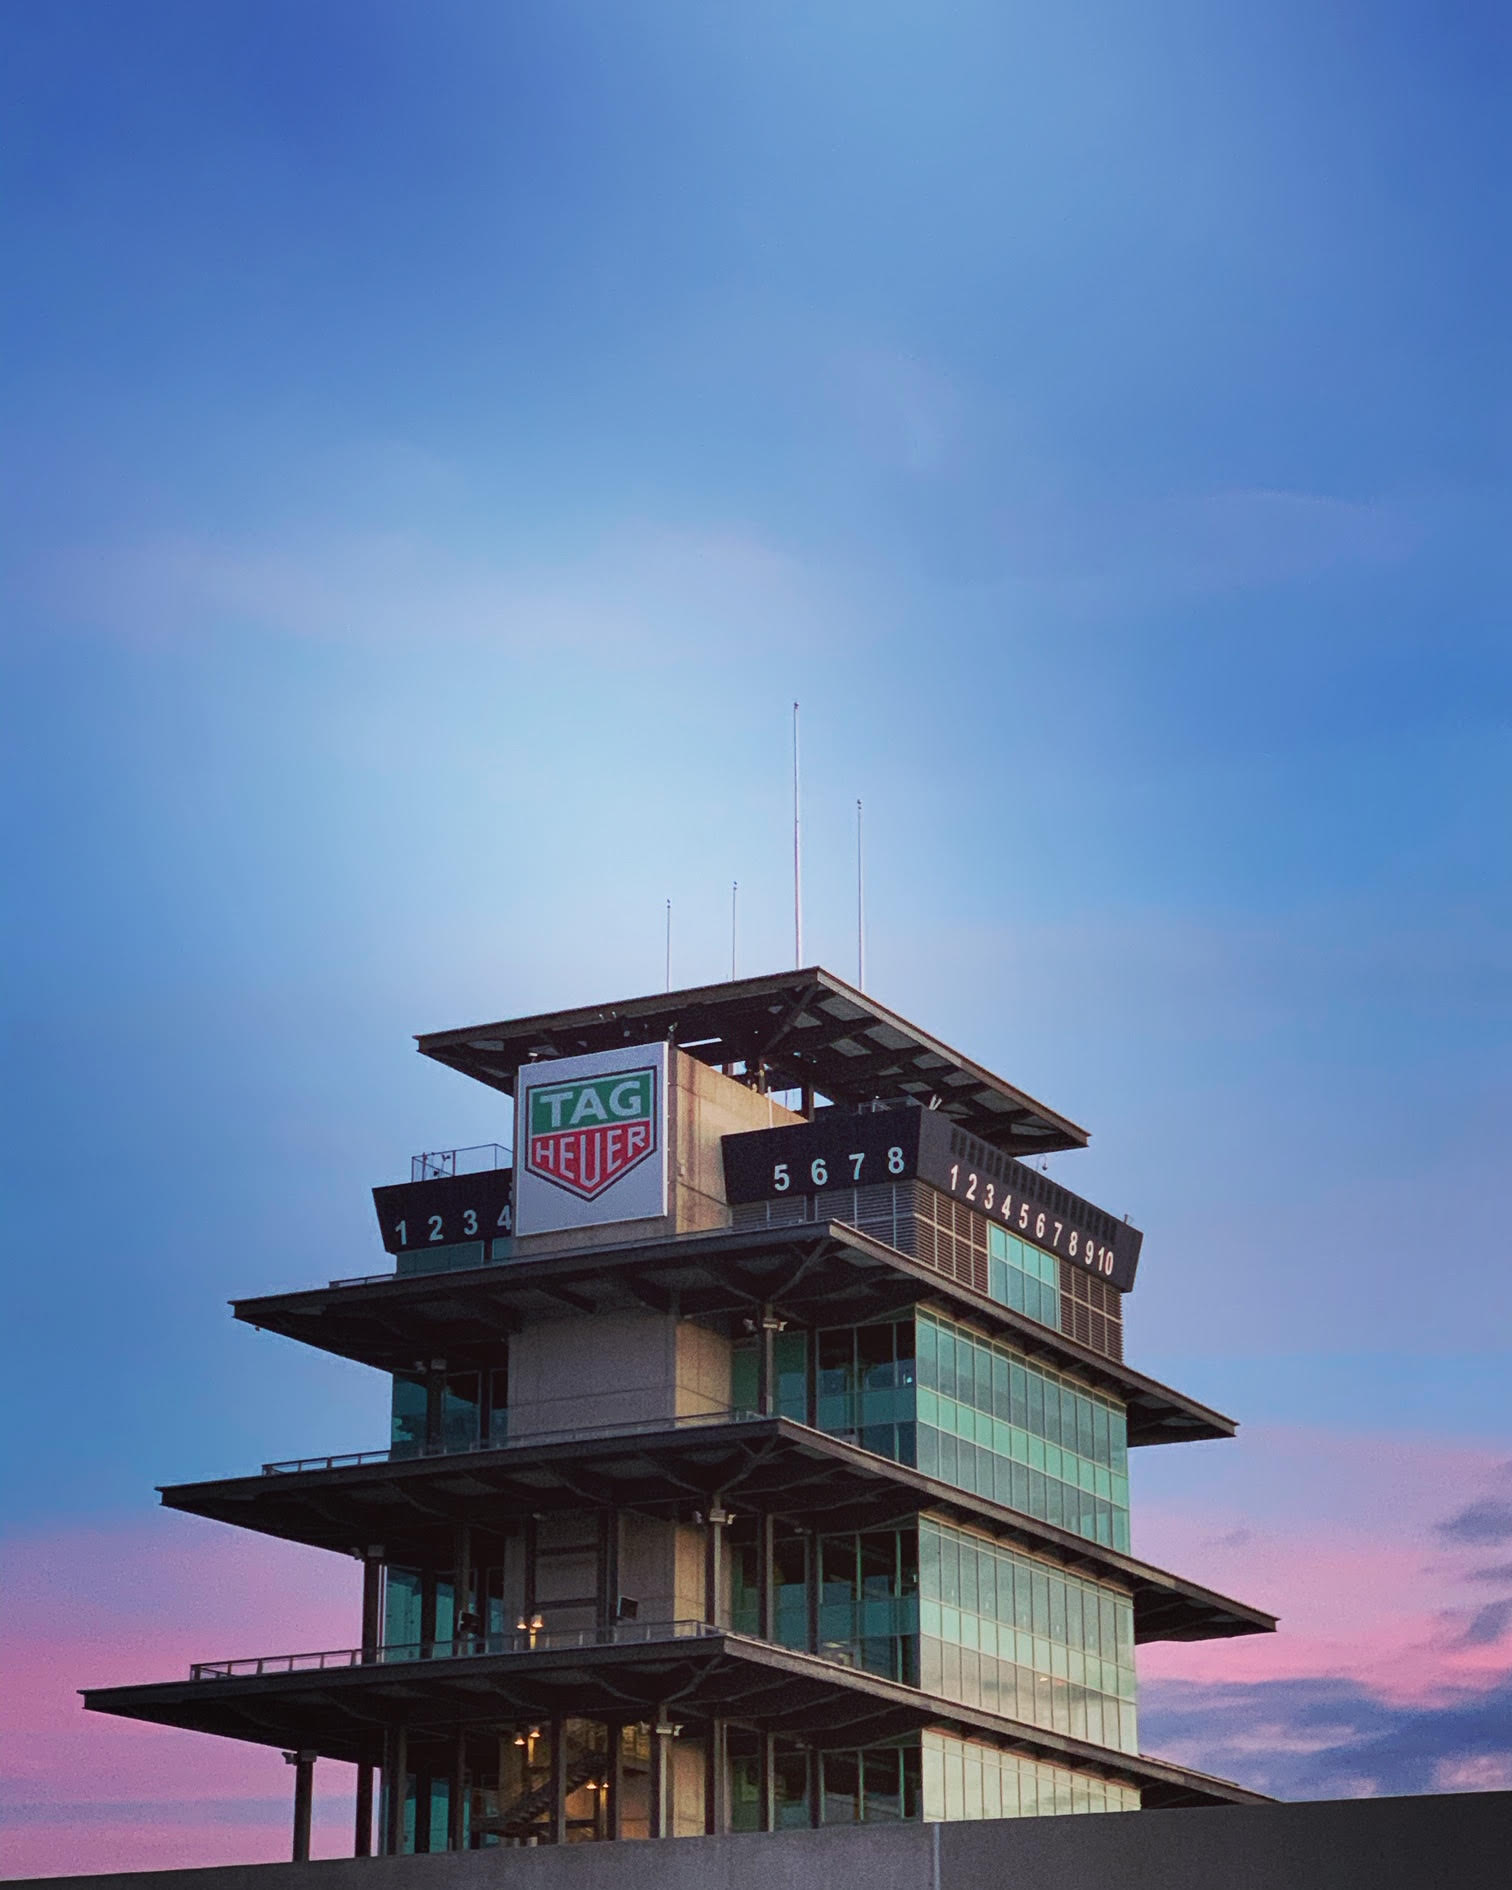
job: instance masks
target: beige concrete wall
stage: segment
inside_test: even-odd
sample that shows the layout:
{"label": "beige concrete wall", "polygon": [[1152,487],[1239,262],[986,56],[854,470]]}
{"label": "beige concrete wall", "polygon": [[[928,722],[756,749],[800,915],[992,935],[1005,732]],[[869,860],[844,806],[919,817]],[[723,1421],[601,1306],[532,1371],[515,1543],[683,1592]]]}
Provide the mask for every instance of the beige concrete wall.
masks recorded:
{"label": "beige concrete wall", "polygon": [[675,1412],[680,1416],[702,1413],[728,1411],[732,1406],[732,1341],[724,1335],[690,1320],[677,1322],[675,1333]]}
{"label": "beige concrete wall", "polygon": [[729,1226],[731,1217],[724,1190],[722,1143],[723,1136],[798,1122],[803,1117],[679,1050],[672,1055],[670,1198],[674,1231],[685,1233]]}
{"label": "beige concrete wall", "polygon": [[803,1117],[675,1048],[669,1060],[668,1137],[668,1213],[663,1216],[521,1237],[515,1240],[515,1254],[522,1258],[663,1238],[676,1234],[728,1227],[731,1217],[723,1189],[722,1136],[801,1121]]}
{"label": "beige concrete wall", "polygon": [[727,1411],[731,1405],[731,1342],[726,1337],[694,1322],[650,1312],[579,1315],[529,1323],[510,1338],[509,1427],[512,1440],[564,1430],[665,1420],[678,1416]]}
{"label": "beige concrete wall", "polygon": [[[705,1609],[705,1533],[702,1525],[626,1513],[621,1518],[619,1561],[619,1593],[636,1599],[639,1621],[703,1620]],[[729,1582],[725,1580],[722,1601],[727,1616]]]}
{"label": "beige concrete wall", "polygon": [[677,1322],[672,1316],[649,1311],[642,1313],[579,1315],[526,1324],[509,1342],[509,1430],[512,1441],[546,1432],[601,1425],[606,1426],[669,1418],[676,1412]]}

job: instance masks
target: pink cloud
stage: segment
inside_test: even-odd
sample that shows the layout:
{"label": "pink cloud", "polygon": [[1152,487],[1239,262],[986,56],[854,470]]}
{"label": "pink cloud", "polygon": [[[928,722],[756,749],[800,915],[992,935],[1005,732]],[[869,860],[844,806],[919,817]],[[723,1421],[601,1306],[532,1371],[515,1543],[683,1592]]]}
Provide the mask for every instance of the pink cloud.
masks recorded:
{"label": "pink cloud", "polygon": [[[0,1704],[0,1788],[5,1808],[4,1874],[8,1876],[278,1859],[288,1855],[291,1777],[278,1751],[85,1713],[77,1689],[182,1677],[197,1658],[345,1646],[355,1638],[360,1587],[354,1564],[339,1558],[165,1513],[129,1527],[81,1529],[14,1539],[7,1547],[0,1662],[6,1677]],[[321,1852],[350,1853],[350,1768],[327,1763],[317,1769]]]}
{"label": "pink cloud", "polygon": [[1282,1623],[1276,1636],[1193,1644],[1155,1643],[1140,1652],[1143,1677],[1251,1683],[1315,1676],[1346,1678],[1399,1705],[1428,1704],[1459,1690],[1492,1686],[1512,1669],[1512,1637],[1500,1632],[1469,1639],[1472,1624],[1485,1620],[1487,1592],[1474,1578],[1487,1552],[1446,1539],[1438,1528],[1451,1513],[1478,1499],[1501,1475],[1504,1454],[1428,1440],[1402,1441],[1278,1427],[1257,1428],[1234,1458],[1235,1473],[1219,1506],[1208,1496],[1190,1510],[1169,1502],[1139,1512],[1137,1548],[1152,1560],[1279,1613]]}

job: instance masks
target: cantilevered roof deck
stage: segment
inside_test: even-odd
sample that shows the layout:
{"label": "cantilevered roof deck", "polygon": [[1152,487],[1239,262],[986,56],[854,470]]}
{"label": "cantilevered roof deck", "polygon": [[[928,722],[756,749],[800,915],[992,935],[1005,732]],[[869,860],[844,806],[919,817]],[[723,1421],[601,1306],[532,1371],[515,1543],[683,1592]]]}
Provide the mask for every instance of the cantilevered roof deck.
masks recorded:
{"label": "cantilevered roof deck", "polygon": [[670,1709],[680,1721],[743,1718],[829,1746],[869,1743],[938,1725],[1141,1787],[1146,1808],[1263,1803],[1261,1795],[1158,1758],[1128,1754],[922,1693],[917,1689],[812,1655],[689,1623],[697,1631],[633,1644],[453,1655],[410,1662],[314,1666],[319,1656],[294,1656],[296,1670],[219,1676],[150,1685],[84,1691],[86,1709],[349,1761],[371,1756],[387,1726],[405,1724],[411,1758],[448,1753],[458,1726],[490,1727],[574,1715],[618,1720],[648,1720]]}
{"label": "cantilevered roof deck", "polygon": [[488,1361],[501,1338],[533,1318],[651,1309],[685,1316],[746,1318],[768,1304],[806,1325],[843,1324],[887,1316],[928,1300],[1126,1403],[1130,1445],[1218,1439],[1234,1435],[1234,1420],[840,1222],[746,1231],[716,1231],[511,1261],[445,1273],[393,1275],[232,1302],[237,1319],[388,1372],[409,1370],[421,1356],[446,1357],[458,1366]]}
{"label": "cantilevered roof deck", "polygon": [[728,1416],[515,1442],[484,1450],[300,1469],[272,1465],[263,1475],[163,1488],[167,1507],[344,1553],[381,1541],[388,1562],[424,1564],[450,1553],[458,1523],[604,1505],[685,1519],[719,1501],[774,1511],[791,1520],[835,1530],[884,1529],[924,1510],[952,1516],[1081,1573],[1125,1586],[1133,1596],[1136,1640],[1199,1640],[1271,1632],[1276,1618],[1105,1546],[784,1417]]}
{"label": "cantilevered roof deck", "polygon": [[1084,1147],[1088,1132],[820,967],[805,969],[418,1036],[419,1051],[511,1096],[519,1067],[533,1061],[573,1056],[666,1039],[709,1065],[741,1064],[772,1090],[812,1088],[840,1104],[907,1098],[936,1108],[993,1147],[1016,1155]]}

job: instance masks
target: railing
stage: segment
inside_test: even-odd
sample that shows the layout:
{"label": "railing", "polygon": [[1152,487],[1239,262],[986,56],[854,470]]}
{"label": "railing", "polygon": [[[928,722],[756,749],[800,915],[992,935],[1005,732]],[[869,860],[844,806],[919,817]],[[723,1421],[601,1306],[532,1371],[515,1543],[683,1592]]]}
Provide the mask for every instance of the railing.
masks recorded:
{"label": "railing", "polygon": [[382,1646],[366,1650],[355,1648],[194,1663],[190,1670],[191,1681],[289,1674],[369,1666],[411,1664],[434,1659],[450,1659],[653,1643],[718,1636],[727,1630],[703,1621],[678,1620],[669,1622],[624,1621],[600,1628],[573,1630],[520,1629],[494,1633],[466,1633],[446,1640]]}
{"label": "railing", "polygon": [[550,1431],[533,1432],[503,1440],[481,1439],[462,1445],[445,1445],[432,1449],[404,1442],[382,1449],[266,1463],[260,1468],[265,1476],[338,1469],[368,1464],[391,1463],[485,1451],[508,1451],[543,1444],[571,1442],[586,1439],[667,1433],[682,1429],[756,1420],[762,1414],[744,1407],[727,1410]]}
{"label": "railing", "polygon": [[512,1161],[512,1153],[496,1143],[458,1149],[425,1152],[411,1157],[412,1182],[483,1172],[508,1167]]}

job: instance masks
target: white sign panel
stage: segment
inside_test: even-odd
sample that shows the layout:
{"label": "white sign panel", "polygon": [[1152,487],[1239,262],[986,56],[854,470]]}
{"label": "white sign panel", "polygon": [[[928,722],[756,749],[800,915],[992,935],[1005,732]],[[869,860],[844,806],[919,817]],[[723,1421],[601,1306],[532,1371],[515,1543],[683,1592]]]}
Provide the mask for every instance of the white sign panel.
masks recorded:
{"label": "white sign panel", "polygon": [[660,1216],[667,1212],[667,1043],[661,1043],[520,1066],[516,1098],[515,1233],[520,1236]]}

